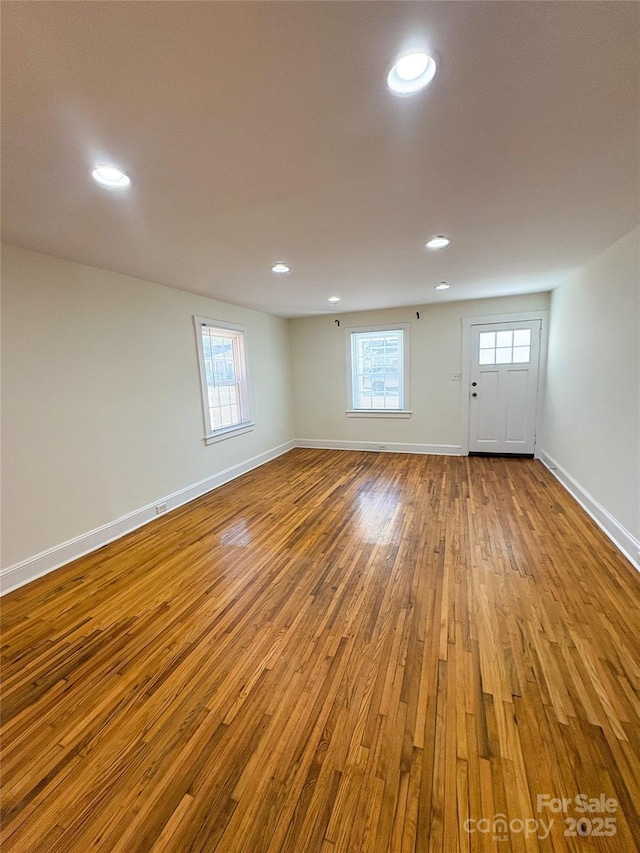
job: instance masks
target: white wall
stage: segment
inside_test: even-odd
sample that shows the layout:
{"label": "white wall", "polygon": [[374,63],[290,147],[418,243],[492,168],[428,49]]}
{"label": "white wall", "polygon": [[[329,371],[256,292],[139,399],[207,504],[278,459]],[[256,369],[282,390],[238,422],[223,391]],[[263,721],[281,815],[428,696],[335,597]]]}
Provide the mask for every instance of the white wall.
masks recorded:
{"label": "white wall", "polygon": [[[520,296],[434,304],[412,307],[299,319],[291,321],[291,345],[296,433],[298,439],[331,443],[360,442],[395,443],[428,446],[422,449],[458,452],[462,441],[461,428],[462,382],[451,382],[451,374],[462,371],[462,319],[466,317],[545,309],[549,307],[549,293],[540,293]],[[347,387],[345,357],[345,327],[406,322],[411,322],[411,419],[348,418],[345,413],[347,406]],[[340,328],[333,321],[340,319]]]}
{"label": "white wall", "polygon": [[597,503],[636,540],[640,538],[640,272],[639,266],[640,229],[636,229],[608,249],[552,294],[545,413],[543,429],[542,449],[550,460],[581,489]]}
{"label": "white wall", "polygon": [[[8,567],[242,462],[293,440],[288,321],[162,286],[5,245],[2,252],[3,386],[3,542],[2,565]],[[255,431],[205,447],[201,395],[193,314],[246,325]]]}
{"label": "white wall", "polygon": [[[10,567],[221,472],[299,440],[341,444],[375,442],[454,451],[461,445],[461,383],[451,381],[451,374],[461,370],[462,318],[549,308],[548,293],[317,317],[288,321],[166,287],[5,245],[2,250],[3,306],[3,497],[2,566]],[[640,538],[640,392],[638,230],[617,243],[553,293],[543,446],[547,459],[555,463],[633,537]],[[205,447],[193,314],[247,325],[255,431]],[[347,418],[344,327],[410,321],[411,325],[411,418],[406,420]]]}

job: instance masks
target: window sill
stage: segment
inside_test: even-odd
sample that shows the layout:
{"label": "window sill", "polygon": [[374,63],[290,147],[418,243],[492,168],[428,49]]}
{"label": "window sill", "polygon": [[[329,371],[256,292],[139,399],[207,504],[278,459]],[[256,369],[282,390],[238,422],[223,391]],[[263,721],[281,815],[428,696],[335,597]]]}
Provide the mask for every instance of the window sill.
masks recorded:
{"label": "window sill", "polygon": [[347,410],[346,413],[347,417],[354,418],[410,418],[412,413],[411,410],[404,410],[400,411],[392,410],[378,410],[373,409],[369,410]]}
{"label": "window sill", "polygon": [[253,430],[256,423],[250,422],[218,431],[211,435],[205,436],[204,441],[206,445],[213,444],[231,437],[247,433]]}

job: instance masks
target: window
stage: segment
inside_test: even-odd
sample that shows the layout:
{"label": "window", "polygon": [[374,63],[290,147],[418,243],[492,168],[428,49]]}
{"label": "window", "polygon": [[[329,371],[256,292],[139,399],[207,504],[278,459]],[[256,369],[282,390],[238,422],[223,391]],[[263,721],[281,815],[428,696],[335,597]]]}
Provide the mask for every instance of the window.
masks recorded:
{"label": "window", "polygon": [[531,341],[531,330],[527,328],[494,332],[479,332],[479,356],[478,361],[479,365],[498,364],[525,363],[530,362]]}
{"label": "window", "polygon": [[408,406],[408,323],[397,326],[347,329],[347,350],[349,370],[348,382],[350,389],[350,394],[348,415],[377,416],[409,415]]}
{"label": "window", "polygon": [[246,330],[242,327],[194,316],[196,327],[206,433],[205,442],[209,443],[250,430],[254,425],[250,419],[245,347]]}

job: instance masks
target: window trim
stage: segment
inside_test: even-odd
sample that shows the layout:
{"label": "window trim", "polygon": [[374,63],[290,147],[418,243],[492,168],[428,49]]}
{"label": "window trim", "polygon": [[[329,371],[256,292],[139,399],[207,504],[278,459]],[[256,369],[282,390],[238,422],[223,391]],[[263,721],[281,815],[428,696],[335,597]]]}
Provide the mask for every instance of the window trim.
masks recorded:
{"label": "window trim", "polygon": [[[345,328],[346,363],[346,387],[347,397],[346,416],[352,418],[370,417],[375,418],[410,418],[412,413],[410,402],[410,334],[411,324],[406,322],[351,327]],[[352,334],[356,333],[395,331],[403,331],[403,409],[362,409],[354,408],[352,350]]]}
{"label": "window trim", "polygon": [[[248,367],[247,330],[245,326],[201,316],[195,314],[193,317],[197,348],[200,377],[201,400],[202,404],[204,429],[205,434],[203,439],[206,445],[213,444],[231,437],[252,431],[256,425],[251,418],[250,380]],[[201,331],[203,326],[207,326],[217,329],[241,333],[243,354],[246,409],[246,420],[236,424],[218,429],[213,429],[210,419],[210,408],[208,404],[209,399],[204,350]]]}

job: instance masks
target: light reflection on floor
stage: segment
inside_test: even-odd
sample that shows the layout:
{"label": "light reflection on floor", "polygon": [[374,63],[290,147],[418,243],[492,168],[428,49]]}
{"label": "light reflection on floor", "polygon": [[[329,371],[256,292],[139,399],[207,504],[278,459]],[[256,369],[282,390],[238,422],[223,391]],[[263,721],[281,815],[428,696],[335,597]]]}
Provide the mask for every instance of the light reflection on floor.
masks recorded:
{"label": "light reflection on floor", "polygon": [[250,530],[245,519],[240,519],[220,534],[220,544],[227,546],[246,547],[251,544],[252,539]]}
{"label": "light reflection on floor", "polygon": [[353,519],[360,537],[369,544],[389,545],[397,538],[397,518],[401,497],[401,488],[381,491],[373,490],[363,490],[356,495],[356,503],[357,507]]}

